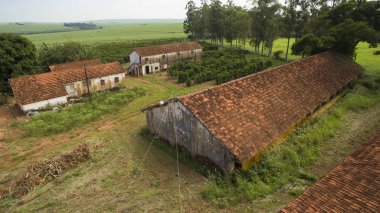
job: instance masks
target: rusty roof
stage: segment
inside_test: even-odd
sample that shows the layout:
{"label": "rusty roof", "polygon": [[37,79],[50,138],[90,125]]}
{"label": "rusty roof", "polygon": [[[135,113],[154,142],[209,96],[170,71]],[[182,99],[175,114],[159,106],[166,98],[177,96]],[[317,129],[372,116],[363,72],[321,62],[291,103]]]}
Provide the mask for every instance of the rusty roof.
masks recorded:
{"label": "rusty roof", "polygon": [[199,92],[177,98],[204,124],[243,164],[265,149],[268,145],[296,124],[332,96],[340,89],[356,78],[363,71],[361,67],[346,57],[336,53],[326,52],[294,62],[245,77]]}
{"label": "rusty roof", "polygon": [[380,133],[370,142],[365,144],[346,159],[342,164],[337,167],[324,178],[319,181],[302,195],[287,205],[281,212],[377,212],[380,208]]}
{"label": "rusty roof", "polygon": [[188,51],[198,49],[202,49],[203,47],[196,42],[188,42],[184,43],[177,43],[162,45],[143,47],[133,49],[136,53],[142,57],[156,55],[175,52]]}
{"label": "rusty roof", "polygon": [[[27,76],[25,76],[9,79],[9,82],[11,86],[15,99],[17,103],[23,105],[37,102],[47,100],[54,98],[65,96],[67,95],[66,91],[64,87],[65,84],[84,80],[86,79],[84,69],[82,68],[77,68],[75,69],[70,69],[62,70],[58,72],[51,72]],[[119,62],[111,62],[111,63],[95,65],[87,68],[87,75],[89,79],[121,73],[125,71]]]}
{"label": "rusty roof", "polygon": [[56,64],[49,66],[50,71],[60,71],[68,69],[76,69],[78,68],[83,69],[84,65],[85,66],[87,67],[101,64],[101,61],[97,59],[93,59],[91,60],[85,60],[73,62],[66,63],[60,64]]}

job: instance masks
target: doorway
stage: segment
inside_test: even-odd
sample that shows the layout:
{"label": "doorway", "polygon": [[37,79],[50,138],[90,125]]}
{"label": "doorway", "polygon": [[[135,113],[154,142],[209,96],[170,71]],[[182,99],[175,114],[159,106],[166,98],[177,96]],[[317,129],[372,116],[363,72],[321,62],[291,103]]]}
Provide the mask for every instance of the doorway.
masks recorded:
{"label": "doorway", "polygon": [[150,74],[150,70],[149,66],[145,66],[145,72],[146,74]]}

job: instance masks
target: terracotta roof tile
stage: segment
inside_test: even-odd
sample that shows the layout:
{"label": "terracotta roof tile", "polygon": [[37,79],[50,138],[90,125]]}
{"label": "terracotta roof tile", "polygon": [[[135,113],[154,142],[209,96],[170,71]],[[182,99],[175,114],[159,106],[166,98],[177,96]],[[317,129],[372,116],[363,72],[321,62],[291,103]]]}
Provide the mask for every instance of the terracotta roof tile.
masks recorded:
{"label": "terracotta roof tile", "polygon": [[346,57],[337,53],[325,52],[305,59],[274,68],[239,79],[196,93],[178,98],[182,103],[200,119],[215,136],[221,140],[242,163],[247,162],[266,147],[273,141],[287,131],[301,119],[305,117],[344,86],[353,80],[362,72],[362,68]]}
{"label": "terracotta roof tile", "polygon": [[163,45],[152,46],[146,47],[136,48],[133,50],[137,52],[136,53],[142,57],[156,55],[168,53],[176,52],[193,50],[198,49],[202,49],[203,47],[196,42],[188,42],[184,43],[178,43]]}
{"label": "terracotta roof tile", "polygon": [[[25,76],[9,79],[10,84],[15,98],[17,103],[23,105],[37,102],[59,97],[66,96],[67,94],[63,84],[85,80],[85,73],[83,68],[77,68],[75,69],[69,69],[63,70],[56,72],[51,72],[27,76]],[[87,74],[89,79],[121,73],[125,71],[119,62],[111,62],[111,63],[95,65],[87,68]]]}
{"label": "terracotta roof tile", "polygon": [[377,212],[380,208],[380,133],[370,142],[365,144],[345,160],[342,164],[337,167],[324,178],[319,181],[302,195],[287,205],[281,212],[351,212],[355,210],[355,212]]}
{"label": "terracotta roof tile", "polygon": [[83,69],[83,65],[84,66],[88,67],[101,64],[101,61],[97,59],[93,59],[91,60],[87,60],[72,62],[61,64],[57,64],[49,66],[50,71],[60,71],[68,69],[75,69],[80,68],[78,69]]}

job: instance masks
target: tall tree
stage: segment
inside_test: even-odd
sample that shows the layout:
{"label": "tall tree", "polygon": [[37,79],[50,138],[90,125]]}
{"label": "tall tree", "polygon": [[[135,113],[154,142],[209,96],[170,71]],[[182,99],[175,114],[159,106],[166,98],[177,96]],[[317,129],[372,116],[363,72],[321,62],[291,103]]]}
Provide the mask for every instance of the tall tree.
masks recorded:
{"label": "tall tree", "polygon": [[[252,43],[254,44],[256,52],[259,52],[259,47],[261,43],[262,44],[261,48],[261,52],[263,55],[264,43],[267,39],[271,47],[275,37],[274,34],[278,33],[272,29],[276,29],[276,18],[280,8],[280,4],[275,0],[254,0],[253,3],[254,6],[251,12],[252,18],[252,29],[251,27],[252,32],[251,37],[252,35]],[[268,39],[269,36],[269,41]]]}
{"label": "tall tree", "polygon": [[235,24],[236,24],[237,32],[237,38],[243,45],[245,49],[245,47],[246,43],[249,36],[250,30],[250,21],[251,21],[249,13],[244,9],[240,7],[237,7],[237,20]]}
{"label": "tall tree", "polygon": [[236,22],[238,21],[236,6],[234,4],[232,0],[228,0],[226,5],[225,6],[223,20],[224,30],[225,28],[224,33],[226,41],[232,45],[233,40],[237,38],[237,26]]}
{"label": "tall tree", "polygon": [[39,72],[39,69],[36,58],[36,49],[34,44],[26,38],[18,35],[8,34],[0,34],[0,92],[10,92],[10,88],[8,84],[8,78],[15,77],[23,75],[36,73]]}
{"label": "tall tree", "polygon": [[208,17],[208,27],[212,40],[217,43],[221,41],[223,46],[224,35],[223,16],[223,8],[221,2],[218,0],[211,0]]}
{"label": "tall tree", "polygon": [[191,39],[196,39],[196,35],[195,37],[196,31],[196,27],[198,26],[197,19],[198,14],[197,13],[197,8],[194,2],[194,1],[191,0],[187,3],[186,8],[187,10],[186,15],[186,19],[185,19],[183,24],[184,30],[185,33],[189,35],[188,37]]}
{"label": "tall tree", "polygon": [[285,58],[287,61],[288,57],[290,44],[290,40],[294,35],[296,20],[296,10],[297,4],[296,0],[288,0],[285,2],[285,6],[283,8],[282,28],[287,39],[287,45],[286,49]]}

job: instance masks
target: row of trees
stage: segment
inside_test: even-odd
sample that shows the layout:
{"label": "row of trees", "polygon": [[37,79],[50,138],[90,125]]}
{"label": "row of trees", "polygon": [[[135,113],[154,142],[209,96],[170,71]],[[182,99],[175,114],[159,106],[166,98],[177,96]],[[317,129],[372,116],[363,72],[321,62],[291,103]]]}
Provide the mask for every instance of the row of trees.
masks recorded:
{"label": "row of trees", "polygon": [[[302,44],[308,43],[308,45],[300,45],[292,51],[296,54],[305,55],[328,49],[333,49],[348,55],[353,56],[356,44],[360,41],[366,41],[373,45],[379,42],[380,22],[380,1],[350,0],[351,1],[340,0],[286,0],[284,5],[280,4],[277,0],[251,0],[252,9],[243,8],[234,4],[233,0],[228,0],[226,4],[222,4],[220,0],[202,0],[199,7],[191,0],[186,5],[187,13],[187,17],[184,22],[184,32],[188,34],[189,39],[197,40],[202,39],[210,39],[214,43],[222,43],[226,41],[232,45],[234,41],[241,43],[244,47],[248,41],[250,45],[252,45],[257,53],[263,53],[265,49],[271,55],[274,40],[280,37],[284,37],[288,39],[288,44],[286,50],[286,58],[288,57],[290,46],[290,39],[295,37],[297,41],[304,37]],[[309,44],[309,40],[317,44]]]}
{"label": "row of trees", "polygon": [[31,74],[34,74],[47,71],[49,65],[69,62],[89,59],[98,58],[97,52],[92,48],[86,46],[80,43],[72,42],[61,44],[57,44],[50,46],[43,44],[38,51],[34,44],[28,39],[18,35],[2,33],[4,34],[0,34],[0,93],[10,93],[11,91],[8,83],[8,79],[14,77]]}
{"label": "row of trees", "polygon": [[94,23],[64,23],[65,28],[66,27],[70,27],[75,28],[82,30],[89,30],[102,29],[102,27],[100,26],[98,26]]}

